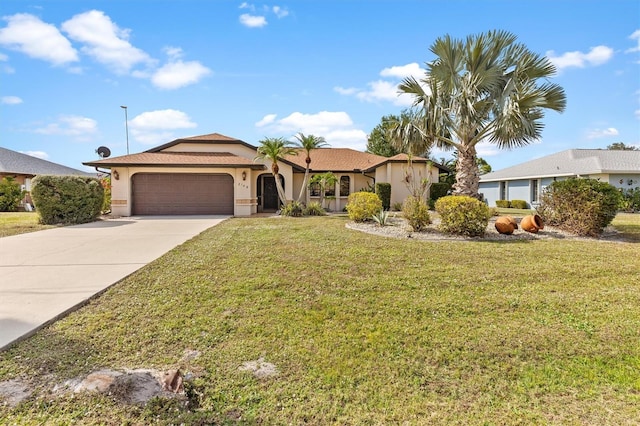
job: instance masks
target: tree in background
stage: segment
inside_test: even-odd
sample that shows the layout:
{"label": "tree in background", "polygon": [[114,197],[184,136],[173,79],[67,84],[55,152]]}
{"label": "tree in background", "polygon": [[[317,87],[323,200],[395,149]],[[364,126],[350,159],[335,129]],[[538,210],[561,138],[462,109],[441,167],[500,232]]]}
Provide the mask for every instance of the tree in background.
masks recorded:
{"label": "tree in background", "polygon": [[622,142],[617,142],[607,146],[607,150],[624,150],[633,151],[640,150],[640,148],[631,145],[627,145]]}
{"label": "tree in background", "polygon": [[433,144],[441,148],[455,150],[458,155],[454,193],[479,198],[479,174],[477,160],[476,145],[482,141],[488,141],[503,149],[525,146],[539,139],[544,126],[541,121],[547,108],[561,113],[566,107],[566,95],[559,85],[550,83],[547,79],[555,74],[556,68],[547,58],[532,52],[522,44],[516,42],[517,37],[507,31],[495,31],[469,36],[464,40],[454,39],[448,35],[438,38],[430,48],[437,58],[429,63],[424,77],[419,81],[412,77],[405,78],[399,87],[400,92],[413,95],[415,111],[413,127],[421,133],[424,143]]}
{"label": "tree in background", "polygon": [[298,146],[304,150],[306,154],[305,162],[306,166],[304,178],[297,201],[298,201],[299,203],[306,188],[307,190],[305,204],[308,206],[310,202],[310,193],[308,189],[309,174],[311,161],[310,154],[313,149],[317,149],[328,145],[323,137],[319,137],[312,135],[307,136],[300,132],[295,137],[298,142]]}
{"label": "tree in background", "polygon": [[399,116],[393,114],[382,117],[381,122],[369,133],[366,152],[368,152],[386,157],[391,157],[401,153],[405,153],[427,158],[430,154],[430,146],[424,139],[421,133],[414,125],[414,118],[415,112],[409,109],[404,109]]}
{"label": "tree in background", "polygon": [[289,155],[294,155],[297,153],[293,145],[293,143],[281,137],[277,138],[266,138],[259,141],[260,144],[257,149],[257,155],[254,159],[267,160],[271,160],[271,171],[274,178],[279,198],[282,205],[286,205],[287,203],[286,196],[279,177],[279,168],[278,161],[283,158]]}

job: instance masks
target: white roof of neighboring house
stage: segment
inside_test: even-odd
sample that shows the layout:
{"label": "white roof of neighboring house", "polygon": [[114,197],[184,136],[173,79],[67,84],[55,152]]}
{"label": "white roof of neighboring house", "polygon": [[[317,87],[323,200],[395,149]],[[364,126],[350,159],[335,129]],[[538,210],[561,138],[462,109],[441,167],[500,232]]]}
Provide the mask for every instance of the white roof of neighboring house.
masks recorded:
{"label": "white roof of neighboring house", "polygon": [[0,173],[8,174],[31,175],[67,175],[96,176],[93,174],[75,169],[35,157],[8,149],[0,147]]}
{"label": "white roof of neighboring house", "polygon": [[480,182],[502,181],[507,180],[530,179],[549,177],[574,176],[578,175],[585,176],[597,174],[610,173],[622,174],[627,173],[640,174],[640,151],[592,149],[571,149],[516,165],[480,176]]}

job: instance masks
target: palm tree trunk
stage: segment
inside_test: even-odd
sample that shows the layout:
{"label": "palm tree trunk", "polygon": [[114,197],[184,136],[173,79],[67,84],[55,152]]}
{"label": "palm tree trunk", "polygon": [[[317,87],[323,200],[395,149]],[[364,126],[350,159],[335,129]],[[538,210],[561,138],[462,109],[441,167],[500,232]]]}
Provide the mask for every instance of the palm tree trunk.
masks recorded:
{"label": "palm tree trunk", "polygon": [[479,176],[477,164],[477,158],[475,145],[470,146],[465,146],[464,149],[458,149],[458,156],[456,168],[456,181],[453,187],[455,195],[465,195],[480,199],[482,199],[478,192],[479,190]]}
{"label": "palm tree trunk", "polygon": [[281,184],[280,177],[279,175],[274,174],[275,182],[279,198],[283,206],[287,205],[286,193],[285,195],[284,189]]}
{"label": "palm tree trunk", "polygon": [[[298,195],[297,201],[300,202],[301,200],[306,187],[309,173],[309,167],[307,167],[305,171],[305,174],[303,180],[302,186],[300,190],[299,197]],[[305,199],[305,204],[308,205],[310,200],[309,197],[308,190]]]}

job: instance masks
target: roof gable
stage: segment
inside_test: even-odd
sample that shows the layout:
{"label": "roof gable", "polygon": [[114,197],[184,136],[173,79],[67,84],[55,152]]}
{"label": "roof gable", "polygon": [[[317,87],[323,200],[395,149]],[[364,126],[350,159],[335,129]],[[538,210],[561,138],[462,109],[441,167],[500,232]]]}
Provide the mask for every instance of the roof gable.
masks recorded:
{"label": "roof gable", "polygon": [[239,139],[233,138],[217,133],[211,133],[213,134],[200,135],[177,139],[168,143],[147,150],[146,152],[159,152],[165,150],[181,143],[224,144],[238,144],[243,145],[253,150],[258,148]]}

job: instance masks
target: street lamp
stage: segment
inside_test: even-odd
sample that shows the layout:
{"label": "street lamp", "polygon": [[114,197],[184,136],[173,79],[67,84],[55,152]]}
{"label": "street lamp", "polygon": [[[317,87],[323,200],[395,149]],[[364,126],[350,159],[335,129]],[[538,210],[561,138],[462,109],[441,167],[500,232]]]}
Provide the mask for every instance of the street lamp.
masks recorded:
{"label": "street lamp", "polygon": [[127,156],[129,153],[129,140],[128,127],[128,123],[127,106],[120,106],[123,110],[124,108],[125,116],[125,122],[126,134],[126,138]]}

